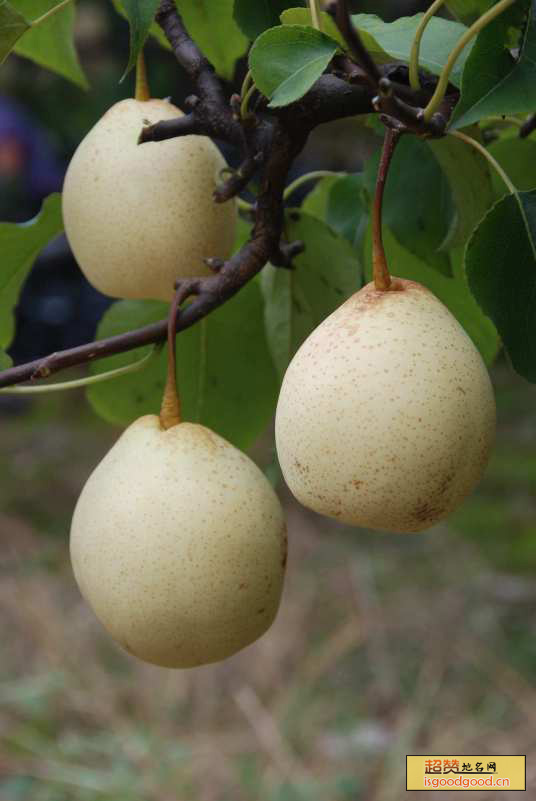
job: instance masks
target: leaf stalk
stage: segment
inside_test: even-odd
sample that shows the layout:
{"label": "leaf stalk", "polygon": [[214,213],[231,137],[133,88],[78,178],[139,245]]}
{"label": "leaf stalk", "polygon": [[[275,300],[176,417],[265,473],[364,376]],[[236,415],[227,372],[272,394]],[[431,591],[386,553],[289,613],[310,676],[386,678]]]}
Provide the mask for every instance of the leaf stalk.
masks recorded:
{"label": "leaf stalk", "polygon": [[312,26],[317,30],[322,32],[321,16],[320,11],[319,0],[308,0],[309,7],[311,15]]}
{"label": "leaf stalk", "polygon": [[482,30],[505,10],[513,4],[517,0],[501,0],[491,8],[477,20],[473,24],[460,39],[450,54],[447,61],[442,70],[433,95],[423,112],[424,120],[428,123],[440,106],[445,96],[452,70],[458,58],[468,43]]}
{"label": "leaf stalk", "polygon": [[424,14],[416,30],[411,49],[409,67],[409,80],[411,88],[415,91],[419,91],[421,87],[419,76],[419,60],[420,44],[425,30],[430,20],[440,8],[446,0],[435,0],[429,8]]}
{"label": "leaf stalk", "polygon": [[347,174],[328,170],[319,170],[318,171],[314,171],[302,175],[297,178],[288,185],[285,190],[283,196],[285,202],[295,191],[308,182],[318,180],[327,177],[337,177]]}
{"label": "leaf stalk", "polygon": [[458,138],[471,146],[479,152],[491,165],[503,181],[509,190],[510,194],[517,195],[517,190],[510,178],[491,153],[480,143],[476,140],[460,131],[448,131],[449,135]]}
{"label": "leaf stalk", "polygon": [[154,355],[158,347],[153,347],[150,352],[139,360],[131,364],[118,368],[91,376],[87,376],[83,378],[65,382],[59,382],[52,384],[46,384],[23,386],[16,386],[0,389],[0,394],[12,394],[29,395],[42,394],[85,387],[116,378],[120,376],[138,371],[144,368]]}

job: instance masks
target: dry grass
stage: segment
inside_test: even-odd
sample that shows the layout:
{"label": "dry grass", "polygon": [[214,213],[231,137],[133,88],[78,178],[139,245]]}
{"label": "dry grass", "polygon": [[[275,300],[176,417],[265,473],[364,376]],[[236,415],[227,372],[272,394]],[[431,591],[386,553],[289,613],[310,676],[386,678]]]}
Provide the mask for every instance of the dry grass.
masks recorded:
{"label": "dry grass", "polygon": [[[78,594],[68,564],[67,536],[70,513],[82,482],[116,434],[94,422],[76,399],[59,400],[19,417],[0,418],[2,441],[0,496],[0,801],[135,801],[302,801],[390,801],[419,795],[405,792],[406,753],[527,754],[529,781],[535,787],[536,716],[535,559],[529,556],[536,531],[532,451],[536,429],[533,419],[534,392],[498,375],[502,433],[495,462],[479,492],[452,524],[423,535],[396,537],[353,531],[305,512],[287,497],[290,541],[289,574],[281,611],[271,631],[259,642],[222,664],[180,673],[145,666],[117,649],[100,628]],[[509,538],[525,556],[520,566],[503,561],[503,553]],[[489,798],[489,793],[474,793],[474,799]]]}

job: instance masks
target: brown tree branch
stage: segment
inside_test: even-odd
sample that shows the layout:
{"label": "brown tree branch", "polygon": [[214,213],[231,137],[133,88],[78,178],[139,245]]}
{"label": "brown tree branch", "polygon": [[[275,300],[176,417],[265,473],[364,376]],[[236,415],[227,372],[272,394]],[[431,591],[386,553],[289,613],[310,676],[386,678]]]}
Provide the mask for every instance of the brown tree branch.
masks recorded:
{"label": "brown tree branch", "polygon": [[529,136],[532,132],[536,130],[536,114],[532,114],[523,124],[520,128],[519,134],[520,138],[525,138]]}
{"label": "brown tree branch", "polygon": [[364,46],[358,33],[351,20],[349,6],[347,0],[339,0],[332,8],[337,26],[350,49],[351,54],[363,70],[373,89],[377,89],[381,76],[378,67]]}
{"label": "brown tree branch", "polygon": [[225,99],[222,86],[215,72],[213,67],[190,37],[185,28],[176,7],[174,0],[161,0],[160,4],[155,16],[156,21],[165,34],[179,63],[187,73],[201,98],[221,108],[225,108]]}

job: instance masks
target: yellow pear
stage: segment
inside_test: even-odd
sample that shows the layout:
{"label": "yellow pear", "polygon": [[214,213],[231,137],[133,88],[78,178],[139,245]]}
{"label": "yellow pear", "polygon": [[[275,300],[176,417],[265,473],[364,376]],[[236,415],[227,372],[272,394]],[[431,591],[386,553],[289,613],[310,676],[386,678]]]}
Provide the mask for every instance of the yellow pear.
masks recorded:
{"label": "yellow pear", "polygon": [[149,415],[136,420],[123,434],[88,479],[75,509],[71,531],[71,556],[75,576],[82,593],[112,637],[128,651],[145,661],[161,666],[187,668],[224,659],[248,645],[265,632],[274,619],[280,602],[286,559],[286,530],[281,505],[265,476],[247,456],[204,426],[185,422],[164,429],[158,416]]}
{"label": "yellow pear", "polygon": [[223,157],[210,139],[202,136],[189,136],[137,145],[139,134],[145,125],[181,116],[182,112],[166,100],[152,99],[145,102],[127,98],[111,107],[80,143],[68,167],[63,188],[63,215],[66,234],[77,262],[89,281],[104,294],[120,298],[169,300],[173,297],[175,279],[212,274],[202,259],[209,257],[226,258],[230,255],[235,237],[236,205],[233,200],[220,205],[214,202],[213,193],[225,164]]}
{"label": "yellow pear", "polygon": [[355,294],[321,324],[302,345],[288,367],[279,397],[276,419],[276,445],[283,474],[293,494],[304,506],[343,522],[373,529],[408,532],[424,530],[451,513],[473,489],[485,469],[494,439],[496,422],[495,402],[488,372],[474,344],[447,308],[426,287],[411,281],[394,278],[392,291],[378,291],[372,282]]}

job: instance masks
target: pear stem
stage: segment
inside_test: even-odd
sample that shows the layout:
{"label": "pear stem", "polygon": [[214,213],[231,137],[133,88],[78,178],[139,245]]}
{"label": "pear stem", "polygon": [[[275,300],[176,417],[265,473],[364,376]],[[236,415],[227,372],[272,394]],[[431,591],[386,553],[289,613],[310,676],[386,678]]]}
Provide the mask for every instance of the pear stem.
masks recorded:
{"label": "pear stem", "polygon": [[391,289],[391,278],[388,267],[382,237],[382,210],[384,190],[392,157],[397,143],[400,137],[400,131],[389,128],[386,128],[382,153],[378,170],[375,196],[372,213],[372,226],[373,248],[372,258],[373,264],[373,277],[376,290],[385,291]]}
{"label": "pear stem", "polygon": [[143,49],[141,49],[138,56],[136,66],[136,74],[135,97],[136,101],[144,102],[149,101],[151,97],[148,81],[146,66]]}
{"label": "pear stem", "polygon": [[168,318],[168,330],[167,334],[168,344],[168,357],[167,378],[160,413],[160,419],[162,427],[167,430],[181,422],[181,407],[177,385],[176,354],[177,318],[179,311],[179,307],[185,297],[183,288],[179,286],[171,303]]}

